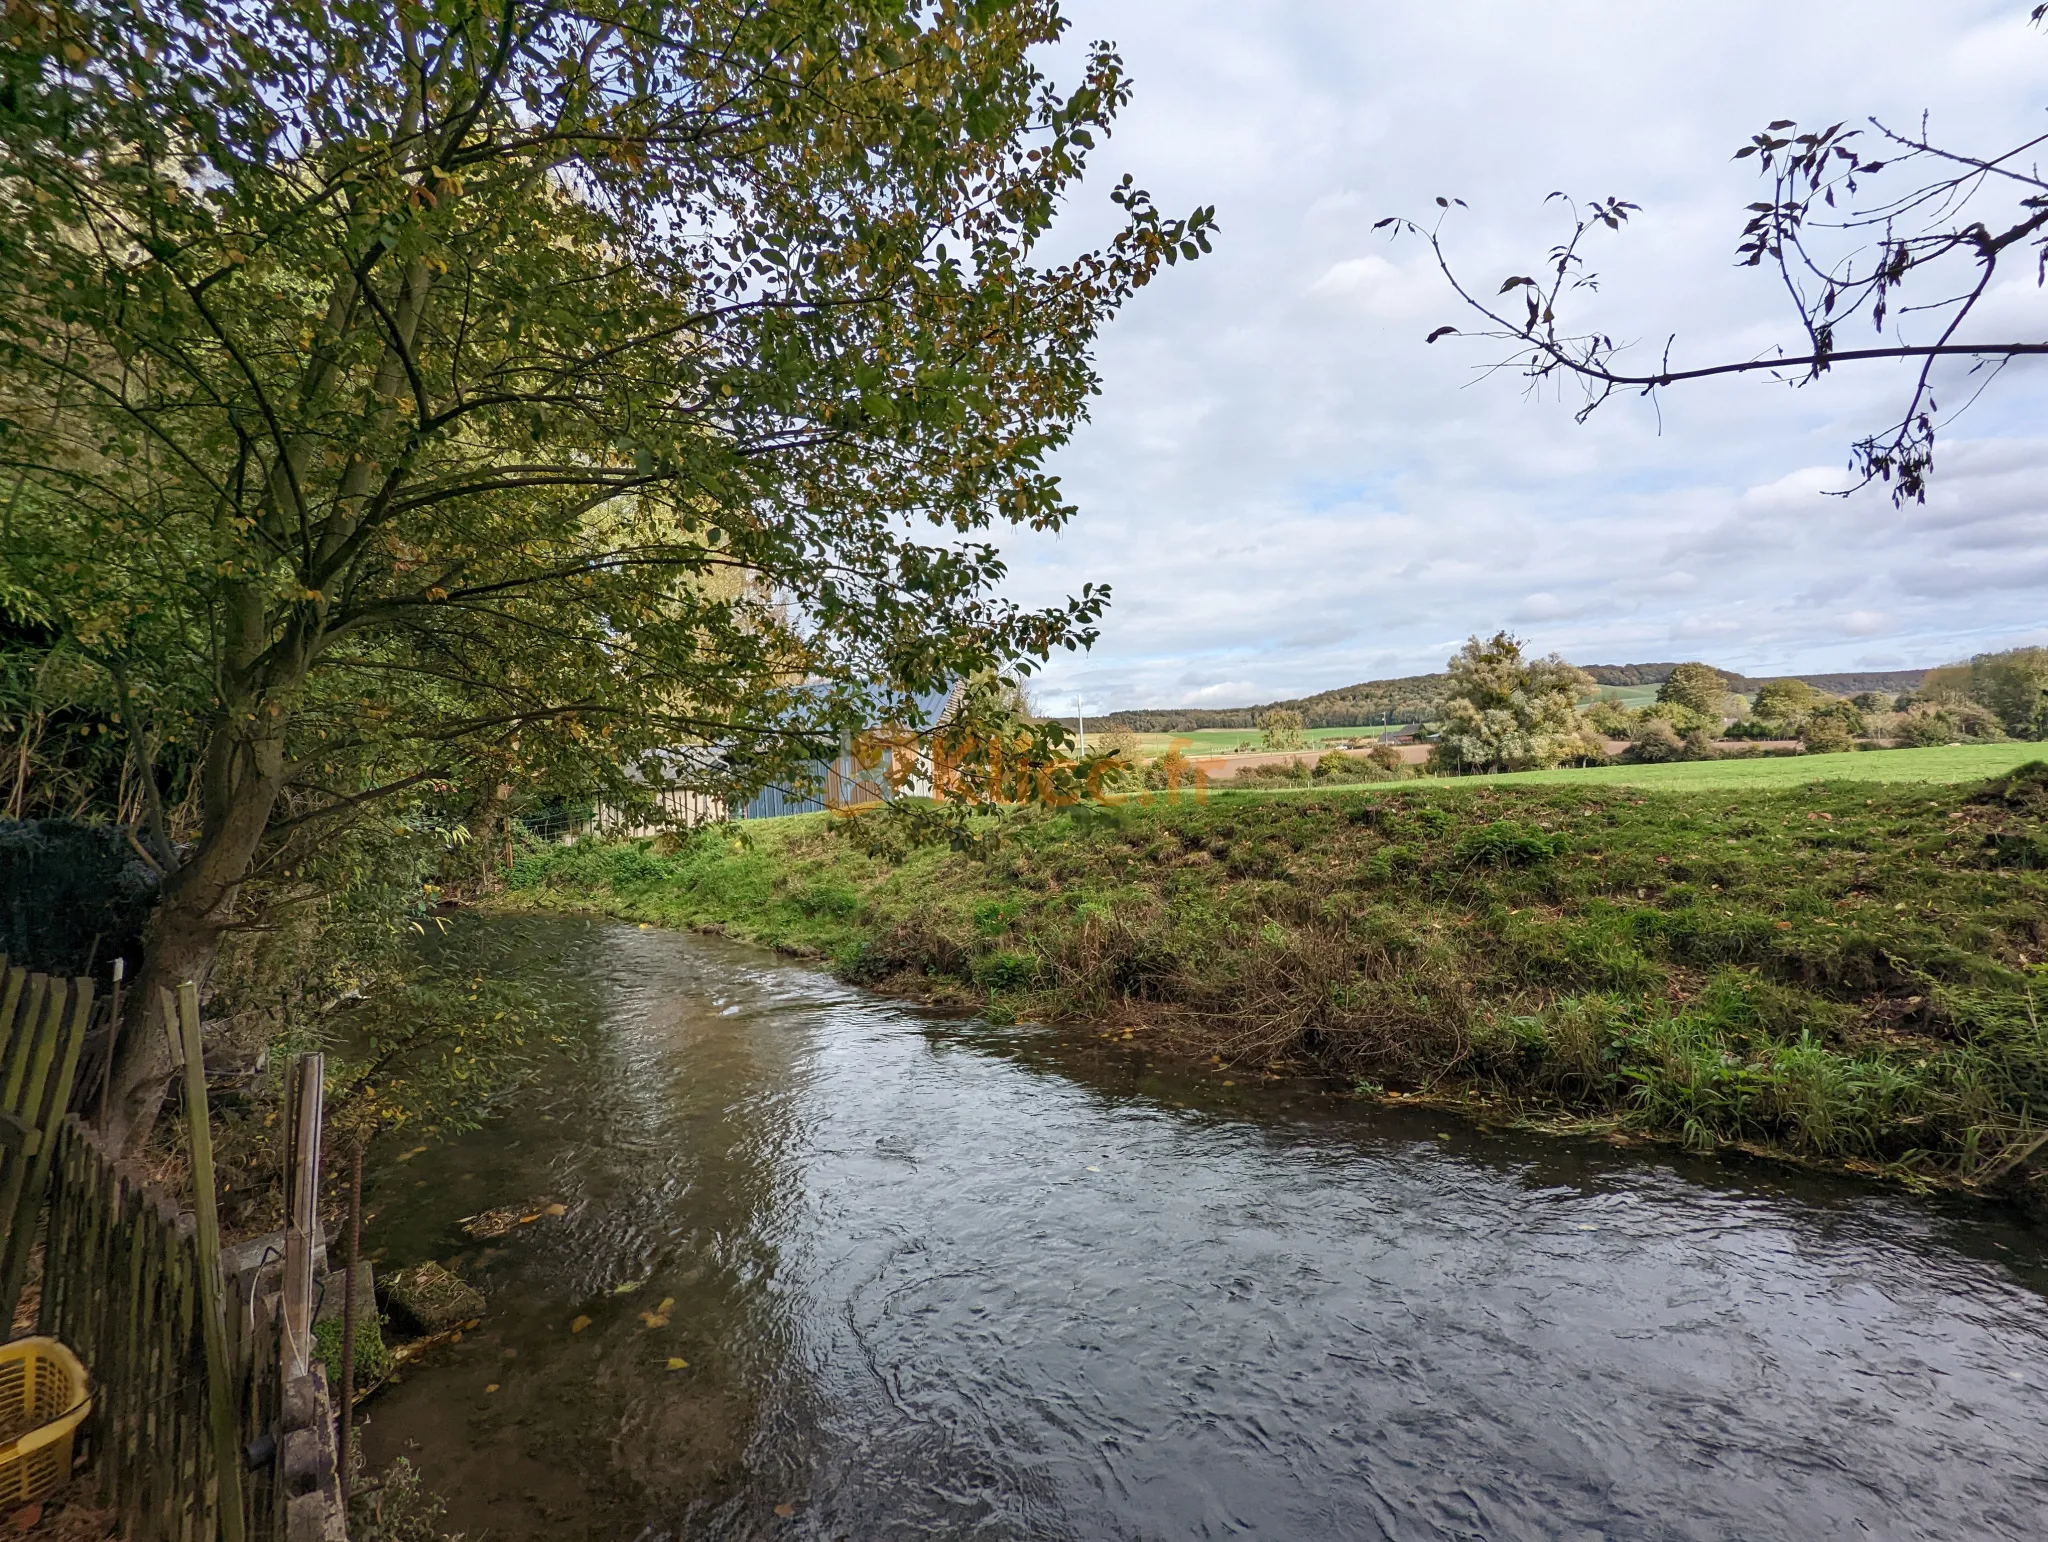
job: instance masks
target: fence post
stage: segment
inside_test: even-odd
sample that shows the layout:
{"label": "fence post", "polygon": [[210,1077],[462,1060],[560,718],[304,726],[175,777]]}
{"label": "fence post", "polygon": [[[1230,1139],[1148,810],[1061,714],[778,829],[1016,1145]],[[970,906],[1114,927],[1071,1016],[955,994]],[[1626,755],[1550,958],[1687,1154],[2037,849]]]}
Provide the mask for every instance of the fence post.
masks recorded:
{"label": "fence post", "polygon": [[220,1238],[205,1075],[196,985],[188,981],[178,987],[177,1008],[185,1065],[185,1102],[189,1129],[194,1190],[197,1285],[208,1381],[208,1407],[217,1490],[216,1505],[220,1534],[225,1542],[245,1542],[241,1450],[238,1435],[237,1399],[228,1359]]}
{"label": "fence post", "polygon": [[318,1226],[317,1213],[324,1104],[324,1057],[318,1053],[303,1055],[294,1062],[288,1116],[290,1137],[289,1206],[284,1264],[283,1307],[287,1380],[306,1374],[310,1360],[313,1313],[313,1245]]}

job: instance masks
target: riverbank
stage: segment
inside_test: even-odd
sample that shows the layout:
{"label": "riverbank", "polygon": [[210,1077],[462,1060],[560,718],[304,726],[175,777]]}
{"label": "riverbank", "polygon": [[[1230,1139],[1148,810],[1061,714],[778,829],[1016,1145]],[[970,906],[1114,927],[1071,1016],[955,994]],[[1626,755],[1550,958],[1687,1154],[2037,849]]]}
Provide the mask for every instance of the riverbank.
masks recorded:
{"label": "riverbank", "polygon": [[1971,786],[1826,783],[1789,789],[1669,791],[1591,784],[1403,784],[1282,798],[1226,793],[1195,803],[1011,814],[992,858],[861,837],[864,821],[815,816],[712,829],[678,841],[546,848],[520,858],[503,903],[719,930],[829,962],[843,978],[904,996],[1092,1029],[1207,1060],[1227,1079],[1311,1068],[1353,1080],[1364,1093],[1462,1101],[1491,1116],[1566,1119],[1710,1148],[1724,1142],[1937,1184],[2030,1187],[2048,1078],[2048,770]]}

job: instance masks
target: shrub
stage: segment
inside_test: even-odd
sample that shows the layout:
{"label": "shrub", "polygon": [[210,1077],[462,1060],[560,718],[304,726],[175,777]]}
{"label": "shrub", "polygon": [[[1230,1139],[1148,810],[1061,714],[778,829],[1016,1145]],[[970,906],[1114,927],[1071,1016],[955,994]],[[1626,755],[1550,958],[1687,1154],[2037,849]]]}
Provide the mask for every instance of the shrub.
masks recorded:
{"label": "shrub", "polygon": [[1659,719],[1669,722],[1681,736],[1706,728],[1718,729],[1722,724],[1718,713],[1710,716],[1681,703],[1660,701],[1643,710],[1643,719]]}
{"label": "shrub", "polygon": [[1946,711],[1938,708],[1921,708],[1900,715],[1894,724],[1893,741],[1903,747],[1936,747],[1958,742],[1964,737],[1962,731]]}
{"label": "shrub", "polygon": [[1686,759],[1686,743],[1670,721],[1660,716],[1642,719],[1631,735],[1631,743],[1623,758],[1630,763],[1655,764]]}
{"label": "shrub", "polygon": [[[1388,768],[1383,761],[1372,755],[1356,756],[1332,750],[1319,758],[1313,769],[1313,780],[1333,784],[1352,784],[1378,782],[1393,779],[1397,772]],[[1394,755],[1395,766],[1400,766],[1399,757]]]}
{"label": "shrub", "polygon": [[1829,714],[1815,716],[1802,727],[1799,737],[1803,749],[1808,753],[1840,753],[1854,748],[1854,737],[1839,717]]}
{"label": "shrub", "polygon": [[1617,700],[1604,698],[1592,706],[1585,714],[1586,721],[1596,731],[1610,738],[1629,738],[1640,721],[1639,715]]}
{"label": "shrub", "polygon": [[1514,821],[1497,821],[1466,831],[1457,844],[1457,855],[1465,864],[1502,867],[1528,866],[1548,860],[1565,849],[1565,838],[1525,823]]}
{"label": "shrub", "polygon": [[974,982],[990,992],[1012,991],[1027,988],[1035,982],[1039,973],[1039,959],[1033,954],[1002,951],[988,954],[977,960],[971,968]]}
{"label": "shrub", "polygon": [[1191,760],[1177,746],[1152,762],[1144,771],[1144,785],[1153,789],[1190,789],[1194,784],[1195,769]]}
{"label": "shrub", "polygon": [[792,902],[799,911],[806,916],[836,919],[849,919],[858,914],[861,908],[860,893],[844,880],[821,879],[807,885],[793,896]]}
{"label": "shrub", "polygon": [[1396,777],[1409,775],[1411,768],[1396,747],[1382,740],[1370,752],[1368,758],[1384,771]]}

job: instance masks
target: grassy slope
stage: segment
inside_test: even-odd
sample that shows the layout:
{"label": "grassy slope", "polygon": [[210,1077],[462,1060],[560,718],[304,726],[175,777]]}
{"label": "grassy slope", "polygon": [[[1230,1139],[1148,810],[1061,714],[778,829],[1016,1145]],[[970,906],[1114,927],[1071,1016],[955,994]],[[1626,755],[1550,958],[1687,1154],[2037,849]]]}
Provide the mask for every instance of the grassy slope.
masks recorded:
{"label": "grassy slope", "polygon": [[2026,1147],[2048,1102],[2048,987],[2048,788],[2017,805],[1973,798],[1973,787],[1860,783],[1657,791],[1601,784],[1581,772],[1568,780],[1406,783],[1296,797],[1219,796],[1206,803],[1011,816],[1003,848],[987,862],[935,847],[874,856],[826,815],[704,832],[665,856],[646,844],[554,848],[522,858],[513,876],[514,903],[591,909],[669,925],[708,925],[830,959],[845,977],[913,995],[1153,1036],[1175,1049],[1257,1066],[1312,1064],[1363,1081],[1713,1143],[1733,1141],[1952,1181],[1984,1178]]}

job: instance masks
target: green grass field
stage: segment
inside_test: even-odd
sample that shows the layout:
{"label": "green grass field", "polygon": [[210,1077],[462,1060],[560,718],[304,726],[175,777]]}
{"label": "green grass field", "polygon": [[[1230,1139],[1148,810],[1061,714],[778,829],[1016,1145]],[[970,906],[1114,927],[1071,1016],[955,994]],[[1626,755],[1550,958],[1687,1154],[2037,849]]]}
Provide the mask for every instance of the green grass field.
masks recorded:
{"label": "green grass field", "polygon": [[2038,743],[2012,743],[1676,763],[1660,765],[1618,766],[1513,773],[1473,779],[1501,783],[1577,783],[1636,786],[1678,791],[1730,788],[1783,789],[1814,783],[1841,781],[1952,784],[1986,779],[2026,762],[2048,758],[2048,748]]}
{"label": "green grass field", "polygon": [[1636,686],[1604,686],[1599,688],[1599,698],[1614,700],[1635,711],[1656,702],[1660,687],[1654,685]]}
{"label": "green grass field", "polygon": [[[1640,765],[1572,768],[1429,780],[1436,785],[1520,785],[1627,786],[1675,792],[1721,790],[1781,791],[1818,783],[1853,782],[1916,784],[1955,784],[1982,780],[2031,761],[2048,759],[2048,746],[2030,742]],[[1326,787],[1232,789],[1224,783],[1209,795],[1213,798],[1283,797],[1331,790]],[[1368,784],[1367,791],[1413,783]]]}

